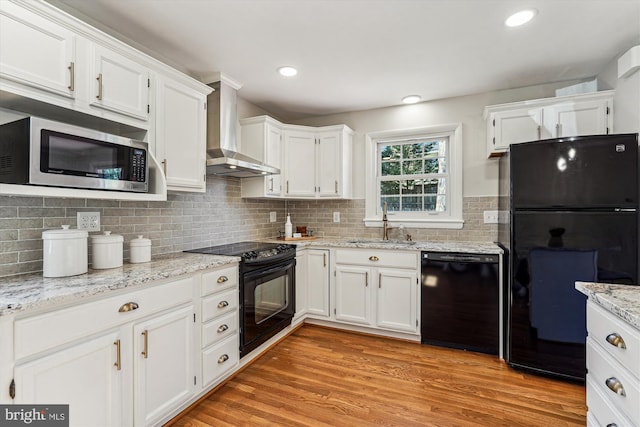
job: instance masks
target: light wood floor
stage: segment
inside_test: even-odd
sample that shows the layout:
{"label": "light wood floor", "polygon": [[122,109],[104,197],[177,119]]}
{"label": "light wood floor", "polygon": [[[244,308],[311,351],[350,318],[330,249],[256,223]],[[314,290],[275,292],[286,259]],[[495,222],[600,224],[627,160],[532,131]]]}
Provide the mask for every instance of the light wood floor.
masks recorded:
{"label": "light wood floor", "polygon": [[175,422],[174,426],[453,426],[586,426],[585,390],[583,386],[532,375],[513,370],[493,356],[447,349],[388,339],[349,333],[305,324],[204,401]]}

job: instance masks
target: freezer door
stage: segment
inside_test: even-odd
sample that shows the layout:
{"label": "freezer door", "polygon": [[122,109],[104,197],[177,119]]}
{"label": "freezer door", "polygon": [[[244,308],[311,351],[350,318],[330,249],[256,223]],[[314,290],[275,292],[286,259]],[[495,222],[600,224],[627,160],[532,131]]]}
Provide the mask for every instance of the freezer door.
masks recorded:
{"label": "freezer door", "polygon": [[539,141],[514,145],[510,149],[510,165],[512,209],[585,208],[635,208],[638,204],[638,149],[637,134],[590,136]]}

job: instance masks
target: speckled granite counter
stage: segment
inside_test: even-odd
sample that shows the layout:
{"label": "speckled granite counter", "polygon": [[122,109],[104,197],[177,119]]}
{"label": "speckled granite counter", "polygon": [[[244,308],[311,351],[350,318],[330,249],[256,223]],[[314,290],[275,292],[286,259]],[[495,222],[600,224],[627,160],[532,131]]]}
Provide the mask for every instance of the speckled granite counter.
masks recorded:
{"label": "speckled granite counter", "polygon": [[411,242],[392,240],[387,241],[372,239],[331,239],[319,238],[315,240],[303,240],[299,241],[293,240],[286,241],[278,240],[273,240],[274,242],[295,244],[301,247],[306,247],[310,246],[315,247],[342,248],[368,248],[398,250],[411,250],[424,251],[447,252],[473,253],[482,254],[502,254],[503,250],[499,246],[494,243],[488,242],[456,242],[452,241],[442,242],[435,242],[419,241]]}
{"label": "speckled granite counter", "polygon": [[584,294],[590,299],[634,327],[640,330],[640,286],[631,286],[584,282],[576,282],[575,288]]}
{"label": "speckled granite counter", "polygon": [[241,261],[239,257],[233,257],[184,253],[177,253],[155,257],[150,263],[134,264],[126,264],[122,267],[104,270],[91,270],[86,274],[76,276],[57,278],[43,278],[41,274],[32,274],[0,278],[0,316],[7,315],[31,309],[40,308],[83,298],[103,293],[108,291],[144,285],[158,280],[175,277],[207,269],[214,268]]}

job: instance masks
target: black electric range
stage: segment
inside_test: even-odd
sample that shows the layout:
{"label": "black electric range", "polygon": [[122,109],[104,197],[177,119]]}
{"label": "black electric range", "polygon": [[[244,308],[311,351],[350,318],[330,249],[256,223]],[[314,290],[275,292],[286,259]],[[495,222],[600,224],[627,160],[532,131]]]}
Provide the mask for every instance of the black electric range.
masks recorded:
{"label": "black electric range", "polygon": [[243,357],[283,329],[290,325],[295,312],[295,285],[296,245],[247,241],[224,245],[193,249],[184,252],[230,256],[239,256],[242,260],[239,267],[240,335],[240,356]]}

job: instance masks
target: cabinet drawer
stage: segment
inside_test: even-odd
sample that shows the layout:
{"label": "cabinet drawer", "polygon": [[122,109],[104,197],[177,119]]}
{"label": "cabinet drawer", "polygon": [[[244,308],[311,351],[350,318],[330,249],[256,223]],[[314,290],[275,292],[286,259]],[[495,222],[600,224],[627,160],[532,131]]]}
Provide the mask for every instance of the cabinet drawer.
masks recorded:
{"label": "cabinet drawer", "polygon": [[238,291],[236,288],[209,296],[202,299],[202,317],[204,323],[216,317],[234,310],[238,307],[238,300],[239,298]]}
{"label": "cabinet drawer", "polygon": [[[640,392],[638,380],[626,370],[589,337],[587,340],[587,356],[588,376],[592,382],[595,389],[599,390],[602,395],[606,396],[613,404],[617,408],[630,418],[632,422],[640,423]],[[617,380],[624,389],[624,395],[614,392],[607,385],[608,380],[613,382]]]}
{"label": "cabinet drawer", "polygon": [[[71,307],[17,320],[14,325],[15,331],[15,358],[19,359],[87,336],[177,305],[192,301],[193,287],[199,276],[192,276],[164,284],[123,294],[97,301],[81,304]],[[129,311],[119,312],[126,303],[135,303],[138,307]]]}
{"label": "cabinet drawer", "polygon": [[236,333],[238,329],[239,315],[237,311],[233,311],[226,315],[213,319],[202,326],[202,347],[206,347],[212,344],[220,341]]}
{"label": "cabinet drawer", "polygon": [[594,384],[594,380],[591,376],[587,375],[587,379],[586,386],[587,404],[589,412],[597,422],[592,425],[605,426],[615,425],[619,427],[632,427],[633,425],[620,411],[616,409],[607,397],[603,395],[598,386]]}
{"label": "cabinet drawer", "polygon": [[234,266],[206,273],[202,277],[202,296],[207,295],[211,293],[237,286],[238,284],[238,266],[234,264]]}
{"label": "cabinet drawer", "polygon": [[397,268],[418,269],[419,253],[415,252],[407,252],[372,249],[349,250],[339,249],[336,252],[336,264],[348,264],[361,265],[375,267],[392,267]]}
{"label": "cabinet drawer", "polygon": [[212,382],[219,378],[237,366],[239,359],[239,347],[237,334],[236,334],[224,341],[202,352],[202,367],[203,379],[202,383],[204,387],[208,386]]}
{"label": "cabinet drawer", "polygon": [[[589,301],[587,307],[587,327],[589,337],[598,343],[606,352],[610,354],[636,377],[640,377],[640,332],[629,326],[619,319],[594,303]],[[622,347],[622,340],[625,348]]]}

